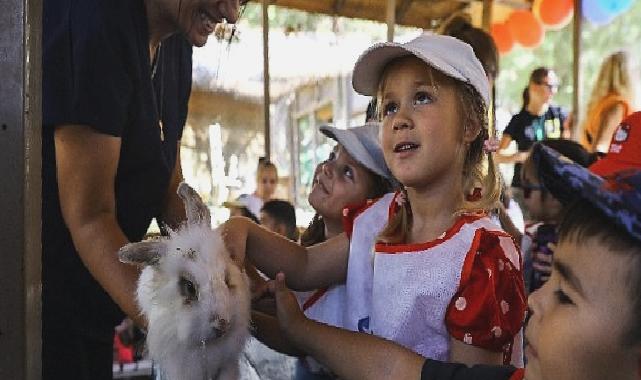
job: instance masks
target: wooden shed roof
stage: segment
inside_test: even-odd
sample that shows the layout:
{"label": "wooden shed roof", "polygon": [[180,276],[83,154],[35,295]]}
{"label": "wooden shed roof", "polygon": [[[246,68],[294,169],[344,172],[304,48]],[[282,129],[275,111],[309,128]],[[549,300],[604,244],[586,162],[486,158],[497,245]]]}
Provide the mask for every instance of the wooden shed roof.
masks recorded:
{"label": "wooden shed roof", "polygon": [[[436,29],[445,19],[458,12],[479,9],[478,5],[482,4],[483,0],[396,0],[396,24],[417,27],[425,29]],[[309,12],[353,18],[359,18],[386,23],[386,16],[388,0],[270,0],[270,4]],[[492,0],[495,4],[516,8],[527,7],[532,0]],[[250,0],[260,4],[263,0]]]}

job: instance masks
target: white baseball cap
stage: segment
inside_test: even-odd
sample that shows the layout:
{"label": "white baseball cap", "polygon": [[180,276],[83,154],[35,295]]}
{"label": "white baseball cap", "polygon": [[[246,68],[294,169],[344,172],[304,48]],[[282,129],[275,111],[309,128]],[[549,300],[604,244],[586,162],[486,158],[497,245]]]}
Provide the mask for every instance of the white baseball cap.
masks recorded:
{"label": "white baseball cap", "polygon": [[378,84],[386,65],[395,59],[412,55],[417,57],[432,67],[445,75],[473,86],[484,101],[485,105],[489,106],[490,92],[490,86],[485,71],[470,45],[454,37],[425,33],[406,43],[385,42],[374,45],[361,54],[354,67],[352,82],[355,90],[364,95],[375,96],[378,88]]}
{"label": "white baseball cap", "polygon": [[341,144],[348,153],[358,162],[371,171],[387,179],[392,183],[395,181],[385,161],[380,143],[378,137],[380,125],[378,122],[370,122],[361,126],[344,129],[340,129],[326,125],[320,127],[320,131],[325,135]]}

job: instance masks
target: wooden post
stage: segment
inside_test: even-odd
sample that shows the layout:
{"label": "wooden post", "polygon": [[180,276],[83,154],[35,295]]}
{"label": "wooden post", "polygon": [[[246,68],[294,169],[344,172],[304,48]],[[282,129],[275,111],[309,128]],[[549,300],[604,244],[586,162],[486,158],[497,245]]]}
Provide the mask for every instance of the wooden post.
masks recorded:
{"label": "wooden post", "polygon": [[386,17],[387,25],[387,42],[393,42],[394,38],[395,25],[396,19],[396,0],[388,0],[387,3]]}
{"label": "wooden post", "polygon": [[3,175],[0,181],[0,209],[2,213],[0,220],[0,304],[0,379],[17,379],[36,380],[41,378],[41,162],[41,95],[41,68],[42,2],[37,0],[7,0],[2,3],[5,10],[0,15],[0,69],[3,75],[0,90],[0,171]]}
{"label": "wooden post", "polygon": [[482,21],[482,27],[485,31],[489,33],[492,19],[493,1],[494,0],[483,0]]}
{"label": "wooden post", "polygon": [[270,161],[271,145],[271,140],[270,135],[271,131],[270,124],[270,85],[269,62],[269,23],[268,14],[269,0],[263,0],[262,5],[262,18],[263,40],[263,53],[264,83],[264,142],[265,158]]}
{"label": "wooden post", "polygon": [[579,120],[580,116],[581,74],[581,34],[583,17],[582,12],[582,0],[575,0],[574,3],[573,36],[573,107],[572,114],[573,118],[572,133],[575,138],[578,137]]}

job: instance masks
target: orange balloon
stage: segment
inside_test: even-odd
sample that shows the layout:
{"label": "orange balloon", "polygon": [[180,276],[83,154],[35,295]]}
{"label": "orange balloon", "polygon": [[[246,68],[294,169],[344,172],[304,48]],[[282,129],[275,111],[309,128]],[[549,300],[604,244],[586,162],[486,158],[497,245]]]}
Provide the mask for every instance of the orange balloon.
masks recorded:
{"label": "orange balloon", "polygon": [[531,12],[527,10],[516,10],[510,14],[510,16],[507,21],[507,24],[516,42],[525,47],[533,48],[538,46],[543,42],[544,32],[541,22],[537,20]]}
{"label": "orange balloon", "polygon": [[573,0],[540,0],[539,13],[540,20],[547,28],[558,29],[565,27],[572,19],[574,8]]}
{"label": "orange balloon", "polygon": [[498,50],[502,54],[506,54],[511,51],[514,45],[514,39],[508,26],[504,23],[493,23],[490,29],[490,33],[493,38]]}

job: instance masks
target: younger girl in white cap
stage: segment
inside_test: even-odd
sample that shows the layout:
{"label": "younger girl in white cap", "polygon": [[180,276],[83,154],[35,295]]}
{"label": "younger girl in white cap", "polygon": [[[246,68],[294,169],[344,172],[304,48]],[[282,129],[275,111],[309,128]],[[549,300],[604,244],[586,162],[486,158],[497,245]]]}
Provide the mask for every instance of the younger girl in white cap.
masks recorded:
{"label": "younger girl in white cap", "polygon": [[[499,195],[499,188],[489,154],[483,153],[487,130],[486,109],[489,97],[489,87],[484,71],[469,45],[451,37],[425,34],[405,44],[389,43],[375,45],[362,55],[356,65],[353,78],[354,89],[365,95],[377,95],[381,122],[381,142],[386,163],[404,188],[400,192],[388,194],[364,211],[345,213],[350,231],[306,250],[281,241],[276,241],[244,221],[232,220],[227,226],[229,247],[240,260],[245,253],[258,268],[271,275],[284,271],[290,287],[301,289],[345,282],[346,298],[340,327],[374,334],[396,342],[428,358],[473,364],[510,362],[513,349],[520,350],[519,334],[525,314],[525,301],[520,255],[511,238],[490,220],[486,212],[494,207]],[[523,365],[519,354],[512,363]]]}

